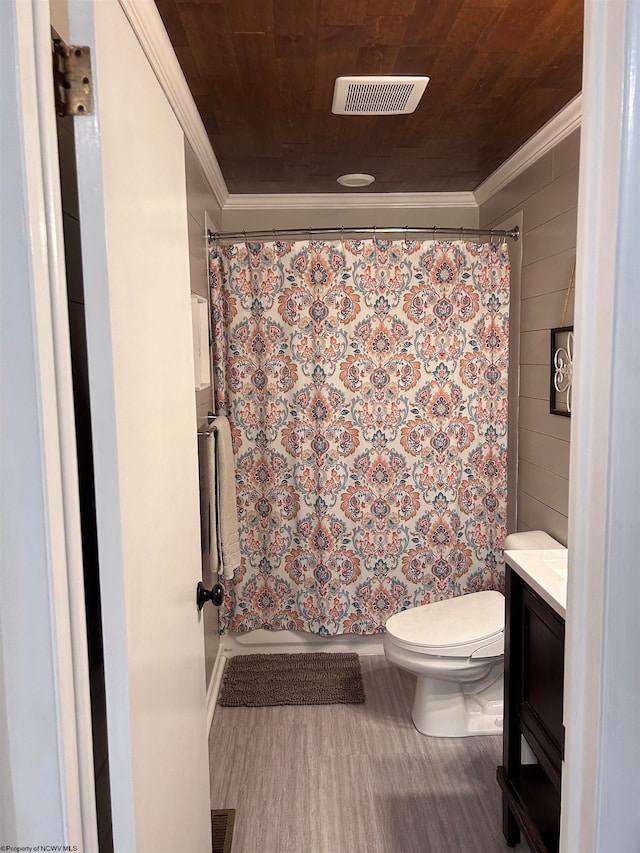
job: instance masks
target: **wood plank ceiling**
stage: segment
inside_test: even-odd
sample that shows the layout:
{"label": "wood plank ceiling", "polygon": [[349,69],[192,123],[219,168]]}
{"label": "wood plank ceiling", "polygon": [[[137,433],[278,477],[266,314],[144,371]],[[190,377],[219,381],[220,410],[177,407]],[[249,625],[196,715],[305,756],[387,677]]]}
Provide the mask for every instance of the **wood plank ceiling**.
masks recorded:
{"label": "wood plank ceiling", "polygon": [[[199,0],[155,0],[207,130],[230,193],[349,192],[335,182],[341,173],[366,172],[377,177],[370,192],[462,191],[474,189],[581,90],[583,0]],[[330,113],[335,77],[353,74],[426,74],[432,78],[415,114],[403,116],[340,116]]]}

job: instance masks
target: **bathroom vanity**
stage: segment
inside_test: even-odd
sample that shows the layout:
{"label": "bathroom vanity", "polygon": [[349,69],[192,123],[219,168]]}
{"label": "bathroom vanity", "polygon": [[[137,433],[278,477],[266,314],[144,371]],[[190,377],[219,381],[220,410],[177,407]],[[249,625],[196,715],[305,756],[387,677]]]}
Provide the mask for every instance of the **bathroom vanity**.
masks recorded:
{"label": "bathroom vanity", "polygon": [[561,776],[564,743],[563,706],[564,650],[567,570],[567,549],[506,551],[505,693],[503,743],[503,765],[497,768],[497,776],[503,795],[503,831],[509,847],[518,844],[521,832],[533,853],[556,853],[559,847]]}

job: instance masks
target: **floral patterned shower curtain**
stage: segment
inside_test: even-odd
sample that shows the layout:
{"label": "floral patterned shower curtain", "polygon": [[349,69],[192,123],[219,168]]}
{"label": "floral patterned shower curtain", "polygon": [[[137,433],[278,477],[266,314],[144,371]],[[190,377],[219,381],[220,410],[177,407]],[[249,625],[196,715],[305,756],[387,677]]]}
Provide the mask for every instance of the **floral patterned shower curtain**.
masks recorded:
{"label": "floral patterned shower curtain", "polygon": [[243,632],[258,628],[301,630],[323,635],[378,633],[391,613],[413,606],[487,588],[500,588],[503,582],[502,544],[506,531],[507,469],[507,395],[509,272],[507,246],[461,242],[373,241],[248,243],[220,247],[212,252],[210,264],[217,411],[230,417],[234,443],[242,564],[226,594],[222,628]]}

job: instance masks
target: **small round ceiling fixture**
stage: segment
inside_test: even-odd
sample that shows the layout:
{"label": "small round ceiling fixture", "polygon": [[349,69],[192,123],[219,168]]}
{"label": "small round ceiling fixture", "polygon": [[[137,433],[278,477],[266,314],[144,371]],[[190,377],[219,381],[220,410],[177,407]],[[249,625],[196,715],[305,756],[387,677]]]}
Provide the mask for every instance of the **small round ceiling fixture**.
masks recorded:
{"label": "small round ceiling fixture", "polygon": [[337,178],[337,182],[342,185],[348,187],[361,187],[369,185],[375,181],[375,177],[369,174],[355,173],[343,175]]}

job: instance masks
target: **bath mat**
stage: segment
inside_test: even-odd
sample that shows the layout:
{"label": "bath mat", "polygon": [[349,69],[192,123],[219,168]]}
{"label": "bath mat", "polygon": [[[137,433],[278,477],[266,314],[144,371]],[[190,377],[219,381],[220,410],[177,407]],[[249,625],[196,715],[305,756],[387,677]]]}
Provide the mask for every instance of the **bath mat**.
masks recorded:
{"label": "bath mat", "polygon": [[299,654],[255,654],[232,657],[226,666],[218,701],[221,706],[237,706],[258,707],[284,705],[348,704],[364,702],[365,697],[358,655],[354,653],[303,653]]}
{"label": "bath mat", "polygon": [[235,809],[227,809],[223,810],[211,810],[212,840],[212,853],[231,853],[231,849],[235,816]]}

